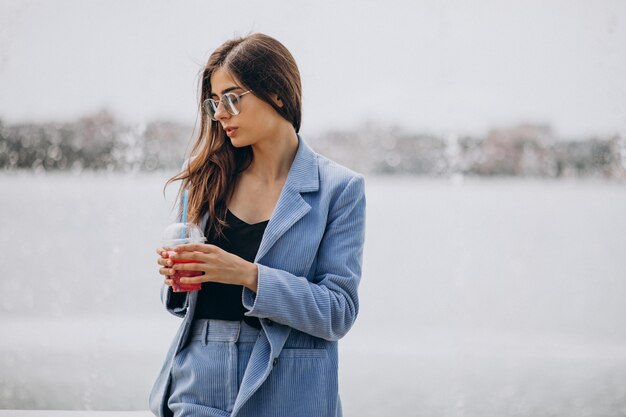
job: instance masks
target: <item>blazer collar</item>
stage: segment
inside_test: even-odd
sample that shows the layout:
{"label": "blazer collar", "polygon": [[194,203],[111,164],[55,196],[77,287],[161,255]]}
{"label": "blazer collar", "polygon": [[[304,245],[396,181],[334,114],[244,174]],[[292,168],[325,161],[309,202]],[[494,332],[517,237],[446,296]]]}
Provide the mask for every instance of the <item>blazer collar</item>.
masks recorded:
{"label": "blazer collar", "polygon": [[298,149],[287,178],[263,236],[255,261],[260,260],[283,234],[309,211],[311,207],[303,198],[301,193],[310,192],[315,192],[319,190],[319,176],[317,155],[298,134]]}
{"label": "blazer collar", "polygon": [[310,192],[319,190],[319,178],[317,154],[310,148],[302,138],[298,134],[298,149],[287,178],[284,188],[295,191],[302,192]]}

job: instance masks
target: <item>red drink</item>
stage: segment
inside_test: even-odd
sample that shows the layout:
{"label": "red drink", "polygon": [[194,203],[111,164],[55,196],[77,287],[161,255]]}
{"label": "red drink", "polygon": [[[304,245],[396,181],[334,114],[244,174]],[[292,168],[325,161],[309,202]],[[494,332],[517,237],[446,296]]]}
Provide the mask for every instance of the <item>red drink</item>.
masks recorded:
{"label": "red drink", "polygon": [[[203,244],[206,240],[201,230],[197,225],[190,223],[174,223],[167,227],[163,234],[162,243],[163,247],[174,250],[168,250],[167,255],[168,258],[176,254],[175,247],[186,244]],[[200,276],[204,273],[200,271],[175,270],[173,275],[169,276],[172,280],[172,288],[173,292],[181,292],[196,291],[201,289],[201,283],[195,284],[187,284],[179,282],[181,278],[194,277]],[[178,264],[201,263],[193,260],[172,260],[174,264]]]}
{"label": "red drink", "polygon": [[[204,274],[200,271],[190,271],[176,270],[174,274],[170,276],[173,281],[172,288],[173,292],[184,292],[200,290],[201,288],[201,283],[195,284],[190,284],[180,283],[180,277],[195,277]],[[173,260],[174,264],[201,263],[200,262],[191,260]],[[167,254],[171,256],[177,253],[177,252],[171,251]]]}

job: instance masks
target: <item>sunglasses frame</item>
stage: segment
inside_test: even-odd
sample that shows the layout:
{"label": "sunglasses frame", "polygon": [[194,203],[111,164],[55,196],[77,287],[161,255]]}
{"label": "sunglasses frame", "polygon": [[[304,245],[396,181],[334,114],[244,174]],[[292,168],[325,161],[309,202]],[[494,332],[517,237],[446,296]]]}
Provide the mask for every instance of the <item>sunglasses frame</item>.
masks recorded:
{"label": "sunglasses frame", "polygon": [[252,90],[248,90],[244,92],[239,94],[232,92],[224,93],[219,100],[215,100],[211,98],[204,100],[202,107],[204,111],[209,117],[211,120],[216,121],[215,115],[220,103],[223,105],[228,113],[234,116],[240,114],[241,110],[237,107],[239,104],[242,96],[252,92]]}

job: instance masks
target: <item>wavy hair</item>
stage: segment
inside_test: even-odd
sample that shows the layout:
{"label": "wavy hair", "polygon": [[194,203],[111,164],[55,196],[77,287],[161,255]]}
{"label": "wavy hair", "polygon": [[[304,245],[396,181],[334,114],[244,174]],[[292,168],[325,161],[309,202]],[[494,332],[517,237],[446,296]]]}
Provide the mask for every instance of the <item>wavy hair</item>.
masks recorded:
{"label": "wavy hair", "polygon": [[[251,146],[235,148],[226,135],[219,122],[214,121],[203,111],[202,103],[211,96],[211,76],[218,69],[224,69],[237,78],[246,89],[252,90],[254,95],[269,104],[299,132],[301,121],[301,81],[299,71],[293,56],[279,41],[267,35],[257,33],[230,40],[218,47],[210,56],[206,65],[201,72],[199,83],[200,95],[199,105],[200,123],[199,131],[183,170],[168,180],[166,186],[175,181],[182,181],[178,195],[179,199],[185,187],[189,190],[188,221],[198,224],[205,213],[209,213],[207,228],[207,237],[211,239],[223,236],[223,228],[227,226],[225,219],[228,202],[233,192],[237,176],[249,166],[253,157]],[[282,101],[282,107],[277,105],[272,98],[275,93]]]}

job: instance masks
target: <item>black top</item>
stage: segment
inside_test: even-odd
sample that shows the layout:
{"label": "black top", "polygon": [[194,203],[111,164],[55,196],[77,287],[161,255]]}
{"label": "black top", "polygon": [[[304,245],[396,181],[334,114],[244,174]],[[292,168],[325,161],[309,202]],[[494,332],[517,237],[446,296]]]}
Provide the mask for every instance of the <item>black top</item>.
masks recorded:
{"label": "black top", "polygon": [[[261,328],[258,318],[243,315],[246,310],[242,303],[242,286],[238,285],[209,282],[204,282],[198,296],[194,318],[201,319],[213,319],[237,321],[243,320],[248,324],[257,328]],[[263,234],[269,220],[253,224],[249,224],[238,218],[227,209],[226,220],[229,226],[224,229],[224,237],[215,239],[207,243],[215,245],[250,262],[253,262],[260,245]]]}

